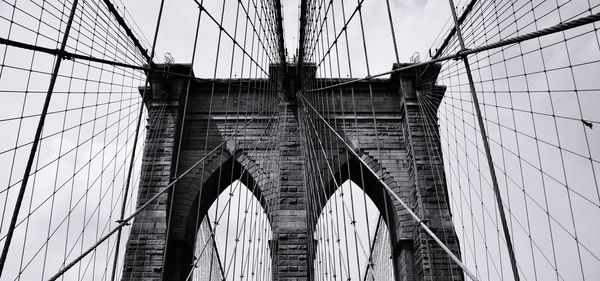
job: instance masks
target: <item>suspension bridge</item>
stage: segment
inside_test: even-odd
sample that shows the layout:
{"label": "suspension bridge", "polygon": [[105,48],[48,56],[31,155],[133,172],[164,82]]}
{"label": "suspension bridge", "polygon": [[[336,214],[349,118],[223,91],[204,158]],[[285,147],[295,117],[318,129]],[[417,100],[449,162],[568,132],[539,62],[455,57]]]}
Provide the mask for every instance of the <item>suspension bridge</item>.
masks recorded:
{"label": "suspension bridge", "polygon": [[0,0],[0,166],[0,280],[456,280],[597,280],[600,275],[600,130],[600,37],[600,2],[596,0],[554,0],[322,1],[238,0],[142,1],[102,0]]}

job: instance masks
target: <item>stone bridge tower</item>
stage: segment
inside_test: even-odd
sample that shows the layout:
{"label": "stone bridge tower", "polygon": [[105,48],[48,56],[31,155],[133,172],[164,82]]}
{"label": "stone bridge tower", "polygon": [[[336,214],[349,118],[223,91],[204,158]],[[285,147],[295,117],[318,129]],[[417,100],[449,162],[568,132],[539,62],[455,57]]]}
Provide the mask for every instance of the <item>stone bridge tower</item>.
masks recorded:
{"label": "stone bridge tower", "polygon": [[[273,233],[270,243],[273,263],[272,280],[312,280],[312,235],[316,218],[311,218],[308,211],[307,195],[310,186],[304,172],[308,161],[302,147],[306,137],[299,124],[303,108],[296,98],[298,69],[290,65],[285,72],[275,66],[270,69],[271,80],[193,80],[186,98],[190,65],[163,65],[158,68],[184,75],[149,73],[150,85],[144,98],[148,110],[149,120],[138,198],[138,206],[192,166],[192,171],[179,180],[172,191],[144,210],[133,222],[126,253],[123,280],[170,280],[184,280],[191,267],[196,220],[204,215],[222,190],[236,178],[253,190],[268,215]],[[462,280],[462,272],[390,196],[383,192],[377,177],[381,178],[424,219],[430,228],[458,255],[458,243],[450,215],[439,142],[432,148],[425,132],[426,126],[438,127],[434,120],[424,118],[416,95],[418,91],[433,90],[443,93],[444,88],[434,84],[440,69],[438,64],[393,74],[389,79],[375,79],[352,84],[355,99],[331,98],[331,104],[340,108],[351,108],[350,103],[355,103],[356,112],[336,112],[340,115],[357,114],[356,123],[340,122],[337,127],[349,126],[358,127],[364,135],[344,135],[355,151],[378,174],[360,173],[362,162],[344,152],[341,144],[338,151],[330,151],[342,165],[333,179],[329,171],[321,171],[331,185],[350,179],[356,182],[365,182],[365,191],[386,218],[391,237],[395,276],[397,280],[454,280]],[[233,131],[268,105],[253,92],[239,85],[252,83],[272,89],[285,89],[283,93],[274,91],[268,94],[278,98],[279,115],[264,115],[231,138]],[[379,124],[377,133],[365,117],[374,114]],[[334,82],[330,79],[310,78],[323,85]],[[267,137],[261,136],[265,126],[274,126]],[[376,105],[372,113],[369,87]],[[237,118],[226,117],[232,112],[240,112]],[[252,149],[257,141],[264,142],[258,149]],[[202,158],[204,165],[191,166]],[[376,132],[379,140],[377,148],[373,136]],[[229,98],[232,91],[238,93],[236,98]],[[166,248],[166,261],[163,265],[163,255]]]}

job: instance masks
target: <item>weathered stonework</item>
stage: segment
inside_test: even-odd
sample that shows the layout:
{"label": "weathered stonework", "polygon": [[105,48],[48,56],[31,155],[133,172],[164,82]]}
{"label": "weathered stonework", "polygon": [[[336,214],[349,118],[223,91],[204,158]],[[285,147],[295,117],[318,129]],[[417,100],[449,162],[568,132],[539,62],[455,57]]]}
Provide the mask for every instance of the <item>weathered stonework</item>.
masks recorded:
{"label": "weathered stonework", "polygon": [[[462,272],[389,194],[385,193],[377,177],[382,178],[427,224],[458,256],[459,249],[449,210],[439,141],[432,141],[430,132],[437,129],[436,120],[425,118],[422,105],[417,98],[417,91],[431,91],[443,94],[444,88],[434,85],[440,66],[430,66],[394,74],[388,79],[375,79],[344,86],[320,97],[319,103],[326,106],[325,117],[378,176],[370,174],[357,158],[347,152],[344,145],[324,127],[317,128],[320,141],[328,142],[327,159],[321,159],[320,170],[307,172],[307,155],[303,147],[308,141],[299,120],[302,106],[294,95],[297,82],[292,69],[288,69],[288,80],[192,80],[185,115],[184,106],[188,80],[180,75],[150,74],[151,86],[145,99],[149,114],[149,123],[138,200],[138,206],[218,145],[227,142],[204,159],[205,165],[199,165],[177,183],[172,193],[166,194],[146,209],[135,219],[127,247],[123,280],[170,280],[183,280],[191,267],[196,221],[201,219],[222,190],[237,178],[253,191],[268,214],[273,234],[271,242],[273,280],[311,280],[314,244],[312,231],[317,219],[308,212],[309,200],[316,197],[322,208],[339,185],[348,179],[368,188],[364,190],[385,217],[393,243],[394,268],[396,280],[462,280]],[[278,115],[265,114],[250,124],[236,137],[226,140],[228,135],[267,105],[267,101],[279,98]],[[270,92],[258,93],[240,85],[259,85],[276,89],[275,84],[283,82],[285,93]],[[315,182],[305,175],[319,173],[328,185],[325,193],[314,193]],[[188,75],[190,71],[187,65],[170,65],[169,71]],[[321,86],[337,83],[341,80],[314,78],[312,83]],[[273,66],[270,77],[282,77]],[[161,262],[166,248],[166,263]],[[237,111],[244,115],[231,118]],[[265,126],[269,136],[264,138]],[[254,146],[260,139],[261,147]],[[329,168],[326,162],[336,164]],[[377,126],[372,122],[375,115]]]}

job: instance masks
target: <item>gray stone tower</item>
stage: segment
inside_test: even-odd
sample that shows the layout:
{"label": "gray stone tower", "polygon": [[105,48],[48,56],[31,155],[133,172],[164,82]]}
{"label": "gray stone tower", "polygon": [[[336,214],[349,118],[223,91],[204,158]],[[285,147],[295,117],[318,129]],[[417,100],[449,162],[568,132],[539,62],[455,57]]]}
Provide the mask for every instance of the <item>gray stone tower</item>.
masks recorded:
{"label": "gray stone tower", "polygon": [[[298,83],[296,66],[288,66],[286,72],[274,66],[270,68],[271,79],[257,80],[192,80],[187,98],[189,65],[164,65],[158,67],[169,72],[149,73],[150,86],[146,91],[144,99],[148,110],[149,120],[138,199],[138,206],[219,145],[226,143],[205,158],[203,163],[179,180],[172,191],[144,210],[133,222],[127,247],[123,276],[124,280],[168,280],[184,280],[191,267],[196,233],[195,223],[199,216],[203,217],[222,189],[238,178],[256,194],[268,215],[273,233],[270,243],[272,255],[272,280],[312,280],[312,237],[316,218],[309,217],[307,197],[312,185],[305,175],[308,160],[302,148],[306,135],[301,129],[298,118],[301,107],[295,96]],[[327,151],[340,166],[335,172],[320,171],[332,186],[330,194],[322,195],[325,203],[335,189],[334,182],[341,183],[348,179],[366,184],[365,192],[385,216],[392,242],[394,272],[397,280],[462,280],[462,272],[389,194],[383,192],[377,177],[382,178],[427,224],[457,256],[459,247],[450,214],[440,146],[437,141],[432,147],[426,128],[437,128],[436,121],[423,117],[422,105],[417,98],[417,92],[426,91],[441,93],[433,103],[438,106],[445,88],[435,85],[440,65],[431,65],[393,74],[389,79],[376,79],[353,83],[354,99],[328,97],[330,105],[340,109],[337,114],[376,117],[379,125],[376,132],[369,118],[358,118],[351,122],[338,122],[336,127],[351,126],[365,134],[343,136],[377,175],[360,172],[362,162],[341,150]],[[273,89],[286,89],[282,92],[263,93],[279,99],[279,114],[251,123],[233,138],[228,138],[238,126],[266,106],[266,101],[242,85],[258,84]],[[321,86],[340,81],[307,77]],[[276,126],[268,138],[260,138],[265,126]],[[244,118],[227,118],[227,112],[244,112]],[[347,94],[350,86],[343,86],[340,91]],[[260,139],[263,143],[257,150],[255,144]]]}

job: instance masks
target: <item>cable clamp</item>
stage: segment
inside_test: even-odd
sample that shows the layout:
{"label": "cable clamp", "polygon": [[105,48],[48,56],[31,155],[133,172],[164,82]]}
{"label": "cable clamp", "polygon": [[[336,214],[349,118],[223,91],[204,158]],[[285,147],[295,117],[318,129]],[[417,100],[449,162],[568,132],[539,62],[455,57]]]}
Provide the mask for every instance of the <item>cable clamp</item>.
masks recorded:
{"label": "cable clamp", "polygon": [[61,57],[62,60],[74,60],[70,53],[64,50],[56,49],[56,54]]}
{"label": "cable clamp", "polygon": [[470,49],[463,49],[465,50],[461,50],[457,52],[454,58],[455,61],[459,60],[465,57],[466,57],[466,52],[470,51]]}

